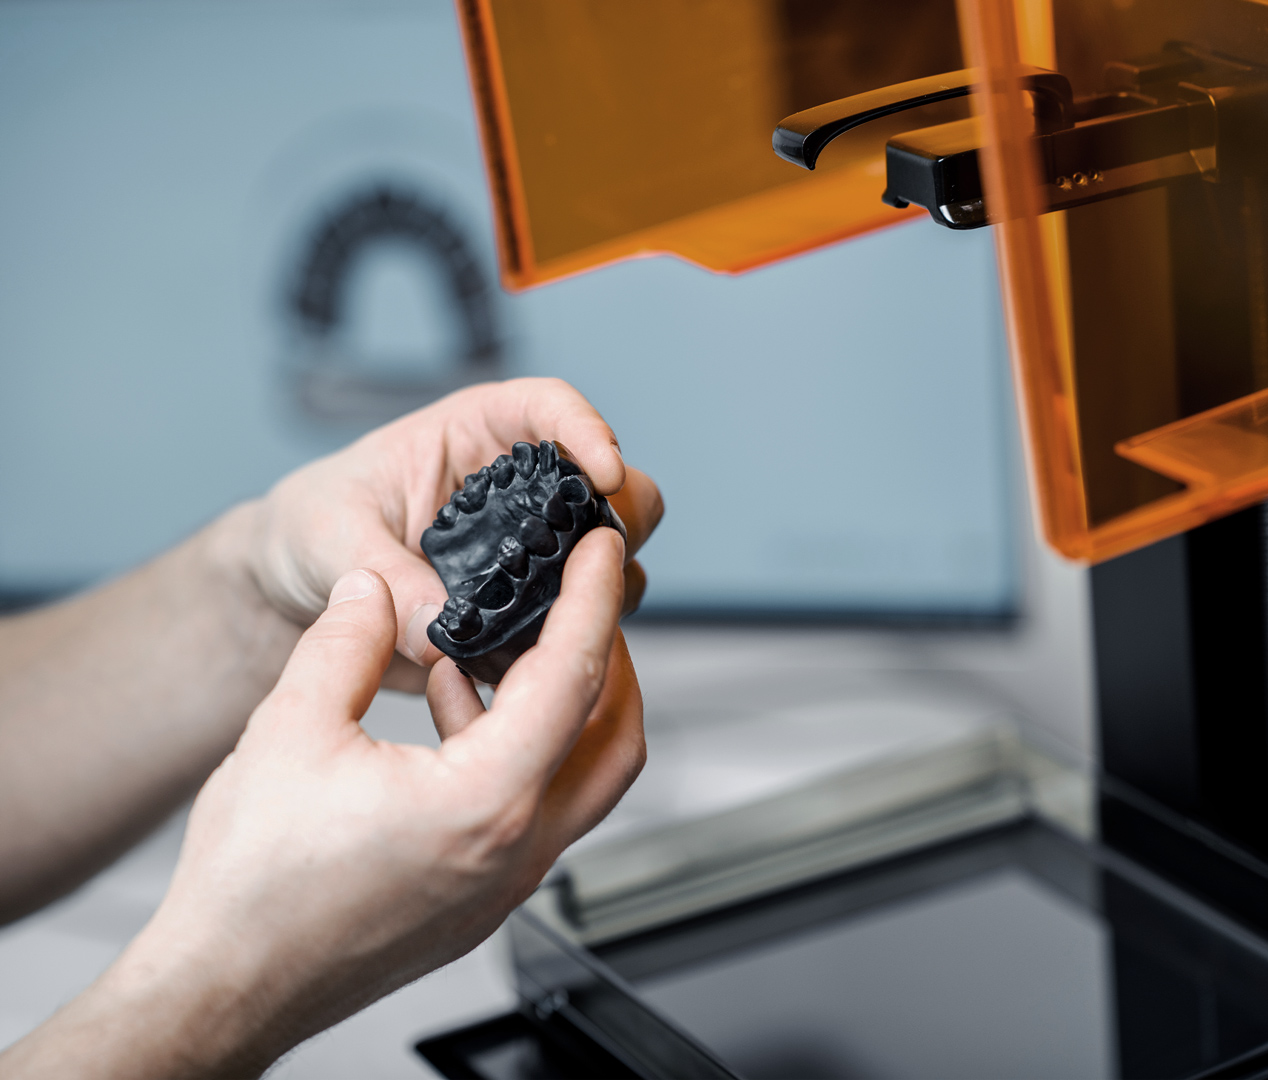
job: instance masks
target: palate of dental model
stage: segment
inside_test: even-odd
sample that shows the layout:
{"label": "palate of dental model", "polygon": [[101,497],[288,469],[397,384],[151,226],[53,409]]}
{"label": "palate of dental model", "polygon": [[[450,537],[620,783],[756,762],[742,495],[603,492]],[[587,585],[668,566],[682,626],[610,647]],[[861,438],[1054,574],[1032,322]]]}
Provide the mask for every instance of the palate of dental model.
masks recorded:
{"label": "palate of dental model", "polygon": [[496,685],[513,662],[537,641],[548,611],[559,594],[565,560],[581,538],[594,527],[609,526],[626,535],[623,523],[604,497],[595,493],[592,482],[559,444],[543,440],[538,447],[521,441],[491,464],[466,477],[463,489],[454,493],[422,536],[421,547],[450,594],[440,614],[427,628],[428,638],[469,676]]}

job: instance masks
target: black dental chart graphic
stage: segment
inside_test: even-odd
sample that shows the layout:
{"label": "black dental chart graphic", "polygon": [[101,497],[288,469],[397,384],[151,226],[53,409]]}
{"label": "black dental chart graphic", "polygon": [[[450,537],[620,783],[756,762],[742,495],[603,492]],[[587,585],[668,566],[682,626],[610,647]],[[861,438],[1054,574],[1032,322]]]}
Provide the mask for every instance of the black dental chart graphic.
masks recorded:
{"label": "black dental chart graphic", "polygon": [[[427,404],[462,386],[503,376],[503,349],[495,288],[477,256],[475,246],[458,220],[433,198],[414,187],[379,182],[364,185],[318,219],[305,243],[286,299],[288,316],[297,333],[288,373],[295,405],[311,419],[332,423],[369,425],[380,423]],[[430,308],[444,313],[452,343],[441,356],[380,357],[349,338],[346,329],[349,288],[361,262],[373,246],[387,242],[402,245],[438,272],[431,275],[445,294]],[[435,288],[424,273],[419,275],[419,289]]]}

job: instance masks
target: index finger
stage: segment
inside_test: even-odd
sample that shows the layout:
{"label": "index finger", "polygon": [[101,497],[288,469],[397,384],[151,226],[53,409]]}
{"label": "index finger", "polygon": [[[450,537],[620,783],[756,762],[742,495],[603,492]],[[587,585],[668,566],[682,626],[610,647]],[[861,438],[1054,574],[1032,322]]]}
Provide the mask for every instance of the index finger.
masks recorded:
{"label": "index finger", "polygon": [[603,687],[624,593],[622,566],[624,543],[615,529],[596,528],[582,538],[566,562],[560,596],[550,610],[537,644],[518,659],[500,684],[489,712],[445,743],[456,750],[473,738],[482,744],[482,756],[505,771],[507,790],[529,784],[545,787],[579,735]]}

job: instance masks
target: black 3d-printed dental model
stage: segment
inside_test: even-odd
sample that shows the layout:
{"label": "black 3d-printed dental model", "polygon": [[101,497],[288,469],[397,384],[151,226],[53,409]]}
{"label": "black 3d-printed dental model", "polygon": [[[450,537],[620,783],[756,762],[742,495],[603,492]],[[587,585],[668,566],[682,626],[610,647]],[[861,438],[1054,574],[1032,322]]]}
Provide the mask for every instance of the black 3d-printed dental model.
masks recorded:
{"label": "black 3d-printed dental model", "polygon": [[545,440],[537,447],[523,441],[489,465],[466,477],[464,486],[439,511],[434,524],[423,532],[421,547],[450,594],[440,615],[428,627],[428,638],[469,676],[495,685],[513,662],[537,641],[548,611],[559,594],[565,560],[584,534],[601,525],[615,528],[625,537],[625,527],[604,497],[595,493],[591,479],[554,443]]}

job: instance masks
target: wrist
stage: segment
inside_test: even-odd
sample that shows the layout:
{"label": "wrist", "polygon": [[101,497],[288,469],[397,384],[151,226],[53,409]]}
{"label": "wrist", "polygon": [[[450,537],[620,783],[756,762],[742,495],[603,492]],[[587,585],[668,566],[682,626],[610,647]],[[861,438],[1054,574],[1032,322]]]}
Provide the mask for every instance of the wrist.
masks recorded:
{"label": "wrist", "polygon": [[262,1049],[274,1026],[267,978],[251,953],[234,940],[209,940],[210,926],[197,920],[168,920],[162,908],[103,977],[98,988],[104,1007],[114,1016],[124,1013],[139,1018],[127,1042],[132,1053],[140,1042],[153,1066],[153,1076],[253,1076],[262,1073],[277,1055]]}
{"label": "wrist", "polygon": [[201,569],[210,578],[214,593],[220,598],[227,628],[244,649],[275,676],[296,642],[303,626],[290,612],[281,611],[262,583],[260,550],[264,508],[262,501],[254,500],[233,507],[204,530],[196,540]]}
{"label": "wrist", "polygon": [[221,589],[230,591],[238,605],[254,610],[272,607],[260,585],[256,552],[260,530],[261,504],[257,499],[236,505],[211,523],[196,539],[199,558],[206,572],[214,578]]}
{"label": "wrist", "polygon": [[222,942],[217,948],[192,936],[165,932],[160,915],[146,927],[102,976],[87,990],[39,1028],[9,1050],[1,1063],[19,1077],[52,1077],[74,1075],[87,1078],[144,1080],[174,1077],[243,1077],[260,1075],[278,1055],[264,1049],[270,1029],[270,1015],[258,974]]}

